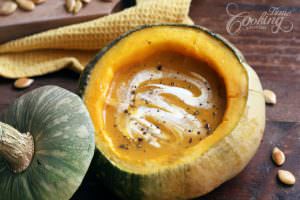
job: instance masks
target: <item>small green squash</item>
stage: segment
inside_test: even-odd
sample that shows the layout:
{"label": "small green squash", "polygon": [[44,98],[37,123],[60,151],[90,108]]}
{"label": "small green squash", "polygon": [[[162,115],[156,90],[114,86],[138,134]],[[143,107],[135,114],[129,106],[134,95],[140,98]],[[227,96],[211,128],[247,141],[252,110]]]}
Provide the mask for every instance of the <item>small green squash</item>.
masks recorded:
{"label": "small green squash", "polygon": [[27,200],[34,199],[61,200],[70,199],[81,183],[86,173],[94,153],[94,129],[88,113],[80,98],[76,95],[64,89],[54,86],[45,86],[28,93],[16,100],[0,118],[0,199],[7,200]]}

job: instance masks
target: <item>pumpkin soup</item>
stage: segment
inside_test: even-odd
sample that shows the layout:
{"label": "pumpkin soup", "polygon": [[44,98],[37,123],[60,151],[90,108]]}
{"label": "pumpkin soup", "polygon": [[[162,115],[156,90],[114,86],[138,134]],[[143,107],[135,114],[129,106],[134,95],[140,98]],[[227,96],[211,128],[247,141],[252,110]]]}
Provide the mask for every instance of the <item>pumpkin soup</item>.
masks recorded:
{"label": "pumpkin soup", "polygon": [[112,138],[111,144],[117,154],[124,158],[124,157],[141,160],[155,158],[162,156],[175,156],[185,149],[193,146],[213,132],[221,121],[226,107],[226,96],[223,82],[215,72],[204,62],[173,52],[160,52],[143,61],[134,65],[125,67],[118,71],[112,80],[103,110],[104,126],[104,133],[108,134],[108,138]]}

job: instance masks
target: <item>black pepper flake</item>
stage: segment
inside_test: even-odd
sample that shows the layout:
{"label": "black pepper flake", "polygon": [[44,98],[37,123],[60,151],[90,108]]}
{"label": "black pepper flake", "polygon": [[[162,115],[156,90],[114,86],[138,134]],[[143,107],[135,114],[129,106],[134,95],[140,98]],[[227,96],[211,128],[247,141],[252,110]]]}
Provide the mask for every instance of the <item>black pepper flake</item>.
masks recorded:
{"label": "black pepper flake", "polygon": [[160,112],[159,108],[158,110],[157,108],[157,112]]}
{"label": "black pepper flake", "polygon": [[202,103],[200,103],[199,106],[202,106]]}
{"label": "black pepper flake", "polygon": [[139,129],[142,131],[144,131],[144,128]]}
{"label": "black pepper flake", "polygon": [[135,94],[135,90],[132,90],[131,93],[133,96]]}
{"label": "black pepper flake", "polygon": [[160,65],[159,65],[155,68],[160,71],[162,70],[162,66]]}
{"label": "black pepper flake", "polygon": [[128,110],[126,108],[124,111],[125,114],[128,114]]}
{"label": "black pepper flake", "polygon": [[199,131],[197,131],[198,136],[201,132]]}
{"label": "black pepper flake", "polygon": [[193,131],[189,129],[188,131],[189,133]]}
{"label": "black pepper flake", "polygon": [[194,116],[195,114],[195,116],[200,114],[199,111],[195,111],[193,114]]}
{"label": "black pepper flake", "polygon": [[207,122],[205,125],[205,130],[206,128],[209,132],[211,129],[211,128],[209,124]]}
{"label": "black pepper flake", "polygon": [[209,86],[207,89],[208,90],[210,90]]}
{"label": "black pepper flake", "polygon": [[149,45],[153,43],[151,41],[147,41],[147,42]]}
{"label": "black pepper flake", "polygon": [[116,128],[118,126],[115,124],[112,126]]}
{"label": "black pepper flake", "polygon": [[192,143],[192,138],[189,138],[189,141],[187,142]]}
{"label": "black pepper flake", "polygon": [[216,116],[217,113],[215,111],[211,113],[214,115],[212,116]]}
{"label": "black pepper flake", "polygon": [[176,74],[179,74],[179,71],[177,71]]}
{"label": "black pepper flake", "polygon": [[170,85],[173,86],[174,86],[174,82],[171,82]]}
{"label": "black pepper flake", "polygon": [[119,148],[126,150],[128,150],[128,146],[124,144],[121,144],[120,146],[119,144]]}
{"label": "black pepper flake", "polygon": [[161,128],[159,126],[155,126],[159,129]]}
{"label": "black pepper flake", "polygon": [[142,142],[143,140],[143,138],[138,138],[138,142]]}
{"label": "black pepper flake", "polygon": [[143,135],[146,135],[147,133],[148,132],[143,132]]}

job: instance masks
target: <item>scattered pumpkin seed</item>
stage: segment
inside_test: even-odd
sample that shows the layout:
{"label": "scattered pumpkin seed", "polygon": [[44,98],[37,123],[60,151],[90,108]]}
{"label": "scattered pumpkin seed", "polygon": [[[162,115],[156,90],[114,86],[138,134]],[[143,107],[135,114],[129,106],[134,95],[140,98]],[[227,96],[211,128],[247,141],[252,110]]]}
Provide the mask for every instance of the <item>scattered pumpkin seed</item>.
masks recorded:
{"label": "scattered pumpkin seed", "polygon": [[92,1],[90,0],[80,0],[84,3],[90,3]]}
{"label": "scattered pumpkin seed", "polygon": [[266,89],[262,92],[264,93],[265,101],[267,104],[276,104],[277,100],[276,99],[276,95],[273,91]]}
{"label": "scattered pumpkin seed", "polygon": [[278,170],[278,177],[281,182],[287,185],[294,185],[296,181],[296,179],[294,175],[290,172],[286,170]]}
{"label": "scattered pumpkin seed", "polygon": [[14,13],[17,8],[17,4],[14,2],[10,1],[6,1],[2,3],[0,9],[0,15],[9,15],[13,13]]}
{"label": "scattered pumpkin seed", "polygon": [[23,10],[30,11],[34,10],[35,8],[35,3],[34,5],[33,1],[27,0],[16,0],[17,4],[18,2],[19,7],[23,9]]}
{"label": "scattered pumpkin seed", "polygon": [[73,12],[76,4],[76,0],[67,0],[65,1],[66,5],[66,8],[68,12]]}
{"label": "scattered pumpkin seed", "polygon": [[41,4],[47,1],[48,0],[30,0],[32,1],[36,4]]}
{"label": "scattered pumpkin seed", "polygon": [[272,153],[272,158],[275,164],[279,166],[283,165],[286,159],[285,155],[278,147],[274,147]]}
{"label": "scattered pumpkin seed", "polygon": [[76,14],[82,9],[83,5],[81,1],[79,0],[77,0],[75,4],[75,6],[73,12],[75,14]]}
{"label": "scattered pumpkin seed", "polygon": [[17,79],[14,83],[14,87],[20,89],[29,87],[34,81],[33,79],[25,78],[19,78],[21,79]]}

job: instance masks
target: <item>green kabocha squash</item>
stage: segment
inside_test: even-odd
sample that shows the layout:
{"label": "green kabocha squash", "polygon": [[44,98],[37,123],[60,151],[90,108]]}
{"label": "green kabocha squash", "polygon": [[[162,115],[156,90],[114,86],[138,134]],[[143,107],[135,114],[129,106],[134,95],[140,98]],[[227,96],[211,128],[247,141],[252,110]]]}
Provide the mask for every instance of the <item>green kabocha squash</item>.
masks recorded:
{"label": "green kabocha squash", "polygon": [[54,86],[46,86],[34,90],[22,96],[16,100],[0,118],[0,199],[5,200],[65,200],[70,199],[81,183],[87,171],[94,153],[94,130],[88,113],[80,98],[76,95],[64,89]]}
{"label": "green kabocha squash", "polygon": [[238,50],[224,38],[202,27],[176,24],[172,25],[156,25],[144,26],[123,35],[105,48],[93,59],[82,74],[80,85],[80,92],[90,114],[95,128],[96,153],[94,166],[97,176],[116,194],[125,199],[188,199],[203,195],[211,191],[243,170],[255,153],[263,135],[265,124],[265,103],[259,78]]}

